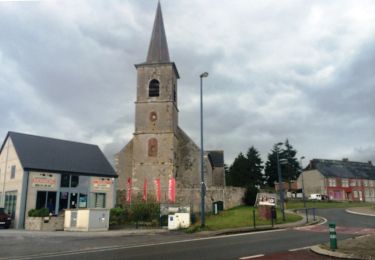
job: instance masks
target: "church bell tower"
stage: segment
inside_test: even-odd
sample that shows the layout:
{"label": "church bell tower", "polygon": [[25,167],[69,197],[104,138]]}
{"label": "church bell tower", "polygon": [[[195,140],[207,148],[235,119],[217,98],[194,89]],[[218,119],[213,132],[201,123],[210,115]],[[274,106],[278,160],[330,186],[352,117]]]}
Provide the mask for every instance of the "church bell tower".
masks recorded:
{"label": "church bell tower", "polygon": [[135,65],[137,72],[137,96],[135,104],[135,129],[133,141],[132,172],[132,184],[135,189],[142,190],[145,182],[150,186],[157,180],[159,181],[161,201],[164,201],[168,190],[168,183],[176,174],[176,169],[177,157],[176,153],[178,142],[176,133],[178,126],[177,87],[177,82],[179,75],[176,67],[174,63],[170,61],[160,2],[158,4],[146,61],[143,63]]}

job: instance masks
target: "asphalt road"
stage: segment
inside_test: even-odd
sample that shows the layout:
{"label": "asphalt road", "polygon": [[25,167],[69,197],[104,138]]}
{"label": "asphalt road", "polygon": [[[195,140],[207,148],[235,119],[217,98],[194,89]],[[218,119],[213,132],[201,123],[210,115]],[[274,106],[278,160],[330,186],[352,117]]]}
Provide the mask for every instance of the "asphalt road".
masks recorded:
{"label": "asphalt road", "polygon": [[[201,237],[177,232],[148,235],[114,236],[103,236],[91,234],[83,234],[79,236],[49,236],[42,233],[29,233],[29,237],[21,234],[8,239],[0,235],[0,257],[8,257],[8,259],[88,259],[159,259],[238,259],[263,254],[268,255],[306,247],[328,241],[327,223],[322,225],[303,228],[270,231],[213,237]],[[375,232],[375,224],[374,217],[369,217],[349,214],[341,209],[324,209],[317,212],[321,216],[336,222],[338,229],[338,240],[359,235],[368,232]]]}

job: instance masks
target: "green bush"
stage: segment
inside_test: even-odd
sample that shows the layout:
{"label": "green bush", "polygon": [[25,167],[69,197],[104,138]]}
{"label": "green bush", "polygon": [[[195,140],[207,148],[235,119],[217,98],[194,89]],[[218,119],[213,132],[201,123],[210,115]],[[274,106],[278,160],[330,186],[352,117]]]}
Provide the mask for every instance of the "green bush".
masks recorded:
{"label": "green bush", "polygon": [[243,199],[243,203],[244,201],[245,205],[254,206],[256,199],[257,194],[259,191],[256,187],[252,186],[247,186],[246,189]]}
{"label": "green bush", "polygon": [[110,211],[110,217],[109,224],[112,225],[122,225],[126,223],[126,222],[129,218],[129,213],[128,209],[124,209],[119,207],[115,208],[112,208]]}
{"label": "green bush", "polygon": [[28,211],[28,216],[31,217],[45,217],[49,216],[49,210],[46,208],[42,208],[40,209],[32,209]]}
{"label": "green bush", "polygon": [[146,203],[138,203],[134,204],[131,206],[132,218],[133,221],[151,221],[157,219],[159,219],[160,211],[160,205],[157,203],[152,202],[148,202]]}

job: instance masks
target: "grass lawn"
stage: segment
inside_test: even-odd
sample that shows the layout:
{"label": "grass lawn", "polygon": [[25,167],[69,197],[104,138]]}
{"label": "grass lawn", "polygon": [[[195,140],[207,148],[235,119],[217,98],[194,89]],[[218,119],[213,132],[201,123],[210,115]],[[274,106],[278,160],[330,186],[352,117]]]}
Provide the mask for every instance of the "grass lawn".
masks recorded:
{"label": "grass lawn", "polygon": [[[253,227],[253,207],[247,206],[240,206],[231,209],[220,212],[221,213],[217,215],[213,215],[206,217],[206,226],[203,230],[217,230],[230,228],[247,227]],[[266,221],[259,218],[258,214],[258,210],[256,208],[255,213],[255,217],[256,226],[265,225],[271,226],[271,220]],[[299,215],[291,214],[286,213],[286,221],[285,223],[298,221],[302,219]],[[188,231],[193,232],[199,230],[200,223],[198,221],[196,224],[188,229]],[[282,218],[282,214],[280,210],[277,210],[277,224],[283,223]]]}
{"label": "grass lawn", "polygon": [[[359,202],[344,202],[324,201],[306,201],[306,207],[311,208],[339,208],[360,207],[373,207],[374,205],[373,203]],[[286,205],[286,209],[295,209],[304,208],[303,202],[301,201],[288,201]]]}

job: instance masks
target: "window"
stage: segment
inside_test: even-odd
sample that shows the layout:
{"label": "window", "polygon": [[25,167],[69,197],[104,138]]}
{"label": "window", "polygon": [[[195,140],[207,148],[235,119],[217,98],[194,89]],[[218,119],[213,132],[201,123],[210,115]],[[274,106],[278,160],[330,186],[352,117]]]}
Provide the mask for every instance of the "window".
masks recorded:
{"label": "window", "polygon": [[374,181],[372,180],[369,181],[369,186],[372,187],[374,187]]}
{"label": "window", "polygon": [[356,181],[357,180],[354,179],[350,180],[350,185],[351,187],[355,187],[356,185]]}
{"label": "window", "polygon": [[342,187],[349,187],[349,180],[347,179],[342,179]]}
{"label": "window", "polygon": [[10,179],[14,179],[15,177],[16,171],[16,167],[17,166],[13,165],[11,167],[11,172]]}
{"label": "window", "polygon": [[361,180],[357,180],[357,186],[361,186]]}
{"label": "window", "polygon": [[78,186],[79,182],[79,177],[78,175],[62,174],[61,176],[61,180],[60,185],[61,187],[65,187],[67,188],[71,187],[73,188]]}
{"label": "window", "polygon": [[79,176],[75,175],[72,175],[71,178],[71,187],[77,187],[79,183]]}
{"label": "window", "polygon": [[56,198],[56,192],[50,191],[37,191],[36,207],[35,208],[37,209],[46,208],[48,209],[50,213],[55,214]]}
{"label": "window", "polygon": [[158,81],[154,79],[149,83],[149,97],[158,97],[159,95],[159,81]]}
{"label": "window", "polygon": [[151,138],[150,140],[149,138],[148,145],[148,156],[152,157],[156,157],[158,152],[158,142],[156,138]]}
{"label": "window", "polygon": [[336,179],[332,178],[329,178],[328,181],[329,181],[328,186],[331,187],[336,187]]}
{"label": "window", "polygon": [[369,181],[367,180],[363,180],[363,185],[366,187],[370,186],[369,185]]}
{"label": "window", "polygon": [[4,204],[5,212],[9,214],[14,220],[16,209],[17,195],[17,191],[12,191],[10,192],[6,192],[5,195],[5,199]]}
{"label": "window", "polygon": [[104,193],[92,193],[90,197],[91,197],[90,204],[92,208],[105,208],[106,194]]}
{"label": "window", "polygon": [[62,174],[61,177],[61,185],[59,186],[64,187],[69,187],[70,177],[70,175],[68,174]]}
{"label": "window", "polygon": [[353,191],[354,198],[358,198],[358,191]]}
{"label": "window", "polygon": [[80,193],[79,196],[79,208],[87,208],[87,194]]}

